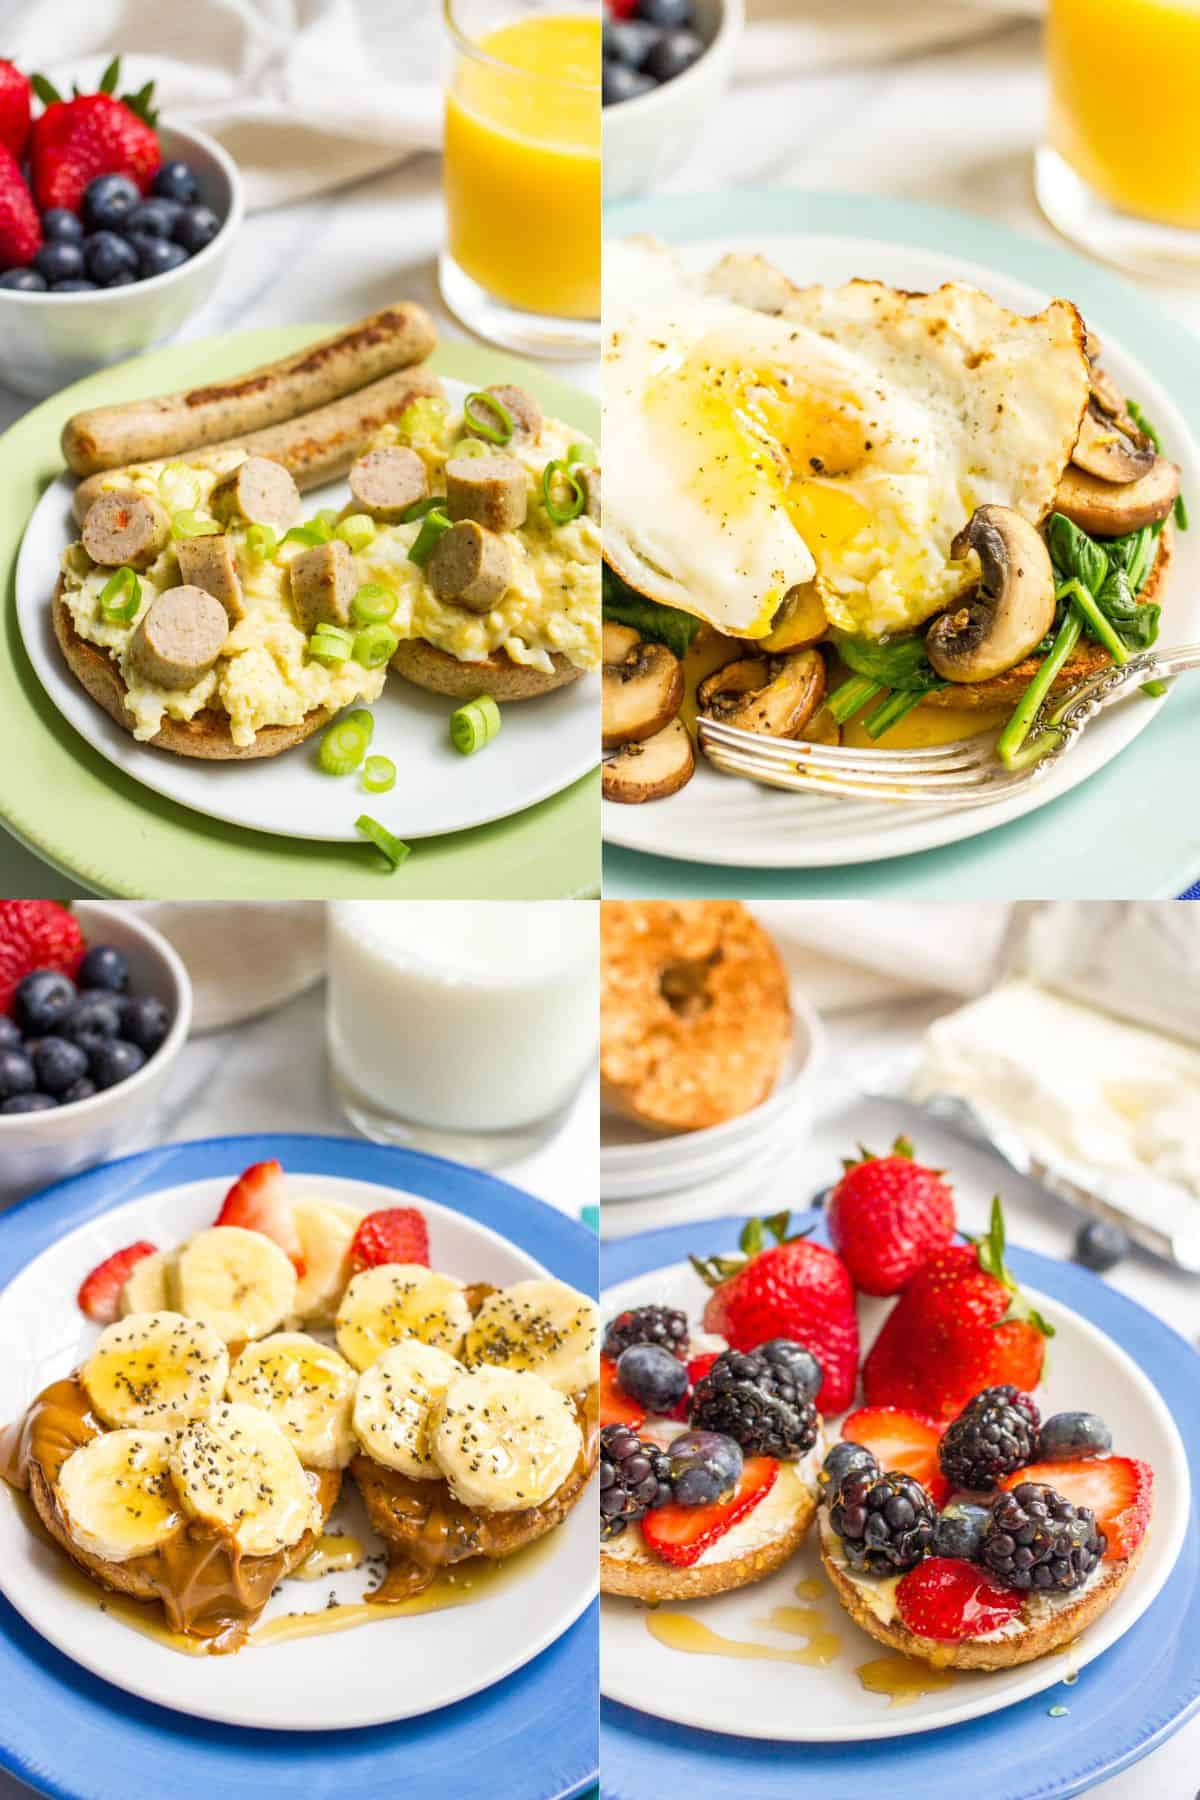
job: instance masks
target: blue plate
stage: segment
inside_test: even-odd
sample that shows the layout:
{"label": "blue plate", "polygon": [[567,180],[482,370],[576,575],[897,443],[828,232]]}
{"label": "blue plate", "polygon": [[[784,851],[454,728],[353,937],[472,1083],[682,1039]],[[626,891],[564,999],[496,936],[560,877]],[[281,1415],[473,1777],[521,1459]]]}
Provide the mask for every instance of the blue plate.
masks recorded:
{"label": "blue plate", "polygon": [[[1050,1718],[1044,1693],[969,1723],[917,1735],[850,1745],[792,1744],[741,1739],[687,1729],[604,1700],[600,1709],[603,1800],[657,1800],[666,1792],[703,1800],[722,1794],[748,1800],[861,1800],[870,1793],[892,1800],[920,1800],[953,1792],[985,1794],[987,1800],[1058,1800],[1083,1792],[1151,1752],[1200,1708],[1200,1359],[1184,1339],[1141,1307],[1081,1268],[1015,1249],[1009,1259],[1018,1276],[1081,1313],[1127,1352],[1160,1390],[1187,1447],[1192,1481],[1191,1529],[1167,1585],[1152,1606],[1114,1646],[1083,1669],[1067,1697],[1067,1716]],[[744,1220],[725,1219],[643,1234],[602,1245],[601,1272],[605,1288],[685,1259],[689,1252],[732,1253]],[[817,1238],[828,1241],[821,1215],[812,1211],[794,1224],[814,1226]]]}
{"label": "blue plate", "polygon": [[[87,1673],[44,1641],[0,1597],[0,1765],[42,1791],[71,1800],[126,1800],[153,1790],[181,1800],[292,1794],[314,1800],[362,1794],[432,1800],[568,1800],[596,1781],[597,1608],[595,1604],[550,1649],[503,1681],[453,1706],[397,1724],[321,1734],[250,1731],[190,1718],[141,1701]],[[168,1187],[234,1172],[257,1160],[277,1157],[298,1173],[338,1175],[405,1189],[445,1205],[490,1227],[544,1263],[557,1276],[588,1293],[596,1292],[596,1238],[584,1226],[497,1178],[432,1156],[329,1137],[286,1134],[219,1138],[171,1146],[127,1158],[56,1185],[0,1216],[0,1287],[57,1238],[121,1203]]]}

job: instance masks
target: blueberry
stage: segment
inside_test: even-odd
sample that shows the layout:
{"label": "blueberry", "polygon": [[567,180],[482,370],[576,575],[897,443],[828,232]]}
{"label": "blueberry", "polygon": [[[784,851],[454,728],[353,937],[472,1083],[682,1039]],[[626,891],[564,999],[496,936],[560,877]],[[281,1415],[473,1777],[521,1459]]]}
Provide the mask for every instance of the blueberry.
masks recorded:
{"label": "blueberry", "polygon": [[646,56],[643,71],[660,84],[673,80],[695,64],[705,52],[704,41],[695,33],[684,29],[664,33]]}
{"label": "blueberry", "polygon": [[177,160],[163,164],[152,178],[151,187],[153,195],[188,205],[192,204],[198,196],[198,184],[194,173],[185,162]]}
{"label": "blueberry", "polygon": [[691,25],[693,16],[692,9],[692,0],[639,0],[634,9],[634,18],[663,29],[674,29]]}
{"label": "blueberry", "polygon": [[32,1056],[38,1087],[42,1092],[58,1096],[87,1073],[89,1062],[87,1052],[78,1044],[59,1036],[45,1036],[33,1045]]}
{"label": "blueberry", "polygon": [[63,281],[78,279],[84,275],[84,258],[80,246],[76,243],[59,240],[53,240],[43,244],[33,259],[33,266],[51,286]]}
{"label": "blueberry", "polygon": [[59,1023],[72,1008],[77,1000],[77,987],[69,978],[57,971],[44,969],[33,971],[23,979],[16,990],[14,1015],[18,1024],[26,1034],[45,1035],[55,1031]]}
{"label": "blueberry", "polygon": [[23,1043],[22,1033],[15,1020],[5,1015],[0,1015],[0,1050],[7,1049],[19,1049]]}
{"label": "blueberry", "polygon": [[85,188],[82,205],[83,222],[88,231],[106,229],[119,230],[125,218],[141,199],[140,191],[134,182],[125,176],[117,174],[98,176]]}
{"label": "blueberry", "polygon": [[142,1067],[146,1059],[142,1050],[133,1043],[119,1039],[101,1041],[92,1049],[89,1059],[89,1072],[97,1088],[106,1089],[125,1081]]}
{"label": "blueberry", "polygon": [[190,255],[194,255],[214,239],[221,227],[221,221],[211,209],[203,205],[185,206],[176,222],[172,234],[175,241]]}
{"label": "blueberry", "polygon": [[81,997],[65,1018],[61,1028],[62,1036],[90,1051],[102,1040],[115,1038],[123,1032],[122,1005],[115,994],[95,991]]}
{"label": "blueberry", "polygon": [[623,1351],[617,1362],[618,1383],[625,1393],[655,1413],[669,1413],[683,1397],[688,1387],[687,1366],[660,1346],[649,1344],[634,1344]]}
{"label": "blueberry", "polygon": [[0,288],[29,292],[46,292],[47,283],[37,270],[30,268],[15,268],[0,274]]}
{"label": "blueberry", "polygon": [[862,1470],[878,1472],[878,1463],[873,1453],[865,1447],[847,1440],[842,1440],[833,1444],[825,1457],[819,1479],[821,1488],[834,1492],[849,1474]]}
{"label": "blueberry", "polygon": [[1077,1235],[1073,1255],[1076,1261],[1095,1272],[1102,1273],[1114,1267],[1129,1254],[1132,1246],[1130,1237],[1121,1226],[1103,1219],[1095,1219],[1084,1224]]}
{"label": "blueberry", "polygon": [[113,946],[98,944],[88,949],[78,970],[78,986],[84,990],[98,990],[115,994],[122,994],[128,991],[130,978],[128,963],[124,954]]}
{"label": "blueberry", "polygon": [[36,1086],[36,1075],[31,1058],[21,1049],[0,1049],[0,1099],[6,1100],[12,1097],[32,1093]]}
{"label": "blueberry", "polygon": [[48,241],[64,241],[79,244],[83,237],[83,225],[77,214],[65,208],[51,208],[42,215],[42,228],[44,238]]}
{"label": "blueberry", "polygon": [[49,291],[59,293],[97,291],[97,285],[94,281],[83,278],[71,279],[51,284]]}
{"label": "blueberry", "polygon": [[951,1504],[938,1516],[930,1553],[936,1556],[954,1558],[971,1561],[976,1558],[991,1519],[990,1509],[984,1506],[965,1502]]}
{"label": "blueberry", "polygon": [[42,1111],[54,1109],[58,1103],[51,1096],[40,1093],[24,1093],[12,1097],[0,1103],[0,1115],[9,1115]]}
{"label": "blueberry", "polygon": [[1112,1446],[1112,1433],[1102,1418],[1090,1412],[1066,1412],[1051,1416],[1042,1425],[1038,1443],[1038,1454],[1041,1459],[1050,1461],[1075,1460],[1108,1453]]}
{"label": "blueberry", "polygon": [[123,1003],[121,1029],[122,1036],[149,1056],[161,1046],[170,1028],[171,1017],[165,1005],[154,995],[131,997]]}
{"label": "blueberry", "polygon": [[101,286],[111,286],[118,275],[127,272],[132,277],[138,269],[138,257],[135,248],[123,237],[111,231],[103,230],[90,235],[83,244],[83,257],[89,276]]}
{"label": "blueberry", "polygon": [[712,1504],[731,1492],[742,1474],[744,1458],[741,1446],[725,1434],[700,1430],[684,1432],[670,1444],[668,1451],[673,1497],[679,1503],[686,1506]]}
{"label": "blueberry", "polygon": [[73,1082],[59,1097],[60,1104],[70,1104],[93,1096],[97,1091],[95,1083],[86,1075]]}
{"label": "blueberry", "polygon": [[108,289],[136,283],[141,278],[136,267],[132,269],[124,269],[103,285]]}
{"label": "blueberry", "polygon": [[619,104],[654,90],[656,84],[648,75],[630,68],[623,63],[606,58],[602,68],[602,101],[604,105]]}
{"label": "blueberry", "polygon": [[123,228],[128,236],[145,235],[170,238],[183,210],[179,202],[163,198],[153,198],[139,203],[128,215]]}
{"label": "blueberry", "polygon": [[188,252],[178,244],[160,237],[139,234],[129,240],[137,252],[138,266],[141,278],[146,279],[166,272],[183,264],[188,258]]}
{"label": "blueberry", "polygon": [[769,1340],[758,1346],[758,1354],[765,1354],[774,1362],[784,1367],[803,1395],[814,1400],[822,1385],[824,1377],[820,1363],[811,1351],[794,1340],[782,1337]]}
{"label": "blueberry", "polygon": [[603,33],[603,53],[605,57],[635,70],[641,69],[649,52],[659,40],[660,34],[658,28],[633,19],[622,21],[607,21]]}

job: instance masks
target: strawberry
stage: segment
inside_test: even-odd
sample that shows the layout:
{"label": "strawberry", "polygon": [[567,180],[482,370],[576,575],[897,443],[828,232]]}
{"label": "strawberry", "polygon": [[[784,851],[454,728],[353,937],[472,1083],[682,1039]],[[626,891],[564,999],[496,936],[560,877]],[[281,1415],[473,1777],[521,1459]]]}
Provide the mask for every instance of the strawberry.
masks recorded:
{"label": "strawberry", "polygon": [[111,1323],[118,1318],[120,1292],[133,1267],[145,1257],[156,1253],[156,1246],[148,1241],[141,1240],[111,1255],[90,1272],[78,1289],[77,1304],[86,1316],[101,1324]]}
{"label": "strawberry", "polygon": [[902,1623],[917,1636],[942,1641],[957,1641],[982,1635],[995,1630],[1022,1612],[1022,1595],[997,1583],[977,1567],[960,1559],[930,1557],[903,1575],[894,1594]]}
{"label": "strawberry", "polygon": [[145,194],[163,158],[154,128],[156,116],[151,107],[152,83],[147,83],[136,95],[114,96],[119,76],[119,59],[115,59],[104,73],[98,93],[63,99],[42,75],[32,76],[32,86],[47,108],[34,122],[29,136],[33,194],[42,212],[54,207],[78,211],[86,188],[98,176],[115,173],[129,176]]}
{"label": "strawberry", "polygon": [[929,1259],[903,1290],[864,1363],[864,1392],[869,1405],[893,1405],[948,1420],[957,1415],[977,1392],[992,1385],[1010,1384],[1027,1393],[1037,1387],[1043,1370],[1045,1341],[1054,1331],[1024,1300],[1004,1261],[1005,1235],[999,1198],[993,1201],[989,1233],[979,1241],[946,1248]]}
{"label": "strawberry", "polygon": [[843,1175],[831,1193],[827,1215],[831,1240],[848,1269],[858,1291],[877,1296],[897,1294],[930,1256],[950,1244],[956,1226],[953,1192],[940,1173],[914,1161],[912,1144],[898,1137],[889,1156],[877,1157],[863,1149],[859,1160],[846,1160]]}
{"label": "strawberry", "polygon": [[707,1550],[755,1508],[772,1488],[778,1475],[778,1461],[767,1457],[754,1457],[746,1461],[737,1485],[727,1499],[705,1506],[686,1506],[673,1502],[646,1513],[640,1522],[644,1538],[659,1557],[677,1567],[692,1567]]}
{"label": "strawberry", "polygon": [[368,1214],[359,1225],[350,1248],[351,1267],[357,1270],[381,1264],[421,1264],[428,1267],[430,1258],[428,1231],[424,1218],[414,1207],[401,1207],[379,1210]]}
{"label": "strawberry", "polygon": [[717,1353],[707,1353],[687,1361],[688,1390],[668,1415],[671,1419],[687,1422],[692,1392],[698,1382],[711,1368],[717,1359]]}
{"label": "strawberry", "polygon": [[1036,1463],[1011,1473],[999,1485],[1008,1490],[1026,1481],[1048,1485],[1066,1501],[1089,1507],[1109,1540],[1104,1560],[1124,1560],[1131,1556],[1146,1532],[1152,1508],[1153,1470],[1147,1463],[1124,1457],[1112,1456],[1076,1461]]}
{"label": "strawberry", "polygon": [[[807,1346],[819,1360],[825,1378],[815,1401],[821,1413],[837,1414],[852,1402],[858,1374],[859,1340],[853,1288],[844,1264],[834,1252],[801,1236],[787,1238],[788,1213],[747,1222],[739,1241],[744,1257],[691,1258],[694,1268],[714,1290],[702,1315],[705,1329],[724,1337],[732,1347],[746,1352],[774,1337],[786,1337]],[[764,1248],[764,1231],[777,1241]]]}
{"label": "strawberry", "polygon": [[643,1423],[646,1416],[644,1409],[621,1389],[618,1383],[615,1360],[602,1356],[600,1360],[600,1425],[625,1424],[636,1430]]}
{"label": "strawberry", "polygon": [[870,1448],[884,1472],[899,1471],[910,1475],[922,1484],[940,1511],[952,1490],[939,1465],[938,1448],[943,1428],[939,1422],[891,1406],[862,1408],[847,1416],[842,1427],[842,1439]]}
{"label": "strawberry", "polygon": [[0,59],[0,144],[19,162],[24,154],[30,130],[31,108],[31,92],[29,80],[11,61]]}
{"label": "strawberry", "polygon": [[26,266],[42,246],[43,236],[40,218],[17,162],[7,150],[0,146],[0,270]]}
{"label": "strawberry", "polygon": [[285,1176],[280,1163],[274,1159],[249,1166],[229,1189],[215,1223],[219,1226],[232,1226],[262,1233],[277,1243],[291,1259],[299,1275],[304,1273],[304,1265],[299,1235],[285,1191]]}
{"label": "strawberry", "polygon": [[0,900],[0,1015],[10,1012],[17,987],[26,975],[37,969],[53,969],[73,978],[78,969],[86,948],[78,920],[65,908],[52,900]]}

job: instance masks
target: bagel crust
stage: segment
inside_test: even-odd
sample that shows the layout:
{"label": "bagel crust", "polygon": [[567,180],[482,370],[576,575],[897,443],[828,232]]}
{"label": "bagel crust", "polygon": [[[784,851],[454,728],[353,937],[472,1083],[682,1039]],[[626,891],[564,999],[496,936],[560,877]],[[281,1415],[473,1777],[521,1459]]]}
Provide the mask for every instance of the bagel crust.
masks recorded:
{"label": "bagel crust", "polygon": [[770,1576],[793,1555],[811,1525],[817,1509],[817,1495],[805,1489],[790,1519],[772,1540],[736,1558],[696,1564],[689,1568],[676,1567],[647,1553],[645,1559],[619,1559],[605,1554],[602,1546],[600,1556],[600,1582],[601,1592],[640,1599],[652,1603],[700,1598],[743,1587]]}
{"label": "bagel crust", "polygon": [[402,642],[391,659],[390,667],[412,684],[455,699],[468,700],[488,694],[500,704],[539,697],[578,679],[583,672],[558,653],[552,655],[553,672],[548,673],[515,662],[503,651],[495,651],[482,661],[464,662],[420,639]]}

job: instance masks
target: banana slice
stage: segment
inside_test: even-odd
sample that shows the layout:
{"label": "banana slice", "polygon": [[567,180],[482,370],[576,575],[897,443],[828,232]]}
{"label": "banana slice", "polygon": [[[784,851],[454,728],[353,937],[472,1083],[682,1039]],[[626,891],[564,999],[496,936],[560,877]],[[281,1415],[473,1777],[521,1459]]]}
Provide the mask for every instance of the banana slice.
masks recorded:
{"label": "banana slice", "polygon": [[223,1342],[209,1326],[170,1310],[131,1315],[105,1327],[79,1375],[94,1410],[105,1424],[117,1428],[175,1429],[205,1415],[224,1394],[229,1371],[228,1353]]}
{"label": "banana slice", "polygon": [[119,1429],[100,1435],[74,1451],[62,1466],[56,1489],[59,1507],[72,1540],[84,1551],[117,1563],[150,1553],[175,1536],[184,1521],[169,1473],[169,1456],[176,1437],[172,1432]]}
{"label": "banana slice", "polygon": [[418,1264],[383,1264],[359,1272],[349,1283],[336,1317],[338,1347],[350,1363],[361,1372],[370,1366],[384,1350],[413,1337],[457,1356],[471,1319],[463,1284]]}
{"label": "banana slice", "polygon": [[293,1215],[299,1236],[305,1271],[298,1284],[294,1308],[305,1325],[333,1325],[337,1308],[350,1276],[349,1249],[364,1213],[346,1203],[317,1200],[299,1200],[293,1206]]}
{"label": "banana slice", "polygon": [[171,1450],[170,1471],[186,1513],[232,1538],[245,1555],[270,1555],[295,1544],[308,1531],[320,1528],[322,1514],[312,1485],[285,1433],[268,1414],[245,1404],[223,1402],[180,1434]]}
{"label": "banana slice", "polygon": [[170,1305],[168,1282],[168,1267],[173,1258],[173,1253],[155,1252],[135,1264],[121,1290],[119,1297],[119,1305],[121,1316],[142,1312],[166,1311]]}
{"label": "banana slice", "polygon": [[489,1364],[534,1372],[565,1395],[585,1390],[599,1381],[599,1312],[595,1301],[564,1283],[548,1278],[535,1278],[515,1283],[485,1298],[468,1332],[462,1358],[468,1365]]}
{"label": "banana slice", "polygon": [[441,1398],[450,1382],[462,1372],[462,1365],[445,1351],[413,1338],[382,1353],[358,1379],[353,1411],[353,1429],[363,1450],[376,1461],[415,1479],[439,1479],[442,1472],[430,1453],[428,1430],[431,1407]]}
{"label": "banana slice", "polygon": [[171,1276],[172,1299],[179,1312],[208,1323],[226,1342],[243,1342],[258,1339],[275,1330],[295,1309],[297,1278],[292,1261],[276,1243],[262,1233],[233,1226],[217,1226],[199,1233],[181,1248]]}
{"label": "banana slice", "polygon": [[582,1451],[582,1434],[574,1410],[567,1399],[538,1375],[505,1368],[481,1367],[455,1377],[433,1409],[430,1436],[431,1452],[457,1499],[479,1511],[508,1512],[535,1506],[549,1498],[564,1482]]}
{"label": "banana slice", "polygon": [[227,1388],[228,1400],[252,1406],[266,1413],[281,1427],[303,1465],[315,1469],[343,1469],[357,1449],[351,1423],[355,1392],[356,1373],[337,1351],[304,1333],[279,1333],[247,1346],[232,1367]]}

